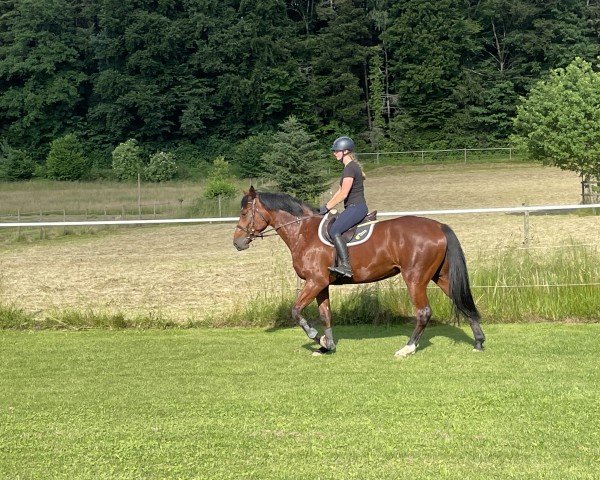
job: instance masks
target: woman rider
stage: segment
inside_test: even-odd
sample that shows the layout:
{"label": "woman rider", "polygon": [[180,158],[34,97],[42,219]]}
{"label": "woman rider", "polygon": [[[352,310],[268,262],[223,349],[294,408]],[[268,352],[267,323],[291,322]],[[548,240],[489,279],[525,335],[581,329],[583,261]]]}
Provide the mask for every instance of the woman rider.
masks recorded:
{"label": "woman rider", "polygon": [[352,270],[350,265],[347,246],[341,234],[356,225],[367,215],[368,211],[364,194],[363,180],[365,176],[353,153],[355,146],[351,138],[343,136],[335,140],[331,149],[336,159],[342,163],[344,167],[339,184],[339,188],[330,200],[320,208],[319,213],[323,215],[340,202],[344,201],[344,210],[337,218],[330,228],[330,234],[337,252],[338,264],[328,268],[335,274],[348,277],[352,277]]}

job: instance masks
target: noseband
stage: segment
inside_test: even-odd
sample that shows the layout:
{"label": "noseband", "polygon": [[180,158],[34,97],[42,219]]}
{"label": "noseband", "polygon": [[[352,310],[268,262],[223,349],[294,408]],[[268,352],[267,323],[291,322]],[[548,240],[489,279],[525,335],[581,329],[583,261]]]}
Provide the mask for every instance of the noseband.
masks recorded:
{"label": "noseband", "polygon": [[257,232],[254,226],[255,220],[255,216],[257,213],[268,226],[269,222],[265,217],[256,207],[256,197],[252,201],[252,214],[250,222],[248,227],[242,227],[239,223],[236,225],[236,229],[239,229],[246,233],[246,238],[250,241],[256,238],[261,238],[271,236],[277,234],[277,230],[285,226],[303,221],[305,219],[310,218],[310,216],[298,217],[294,220],[278,226],[264,232]]}

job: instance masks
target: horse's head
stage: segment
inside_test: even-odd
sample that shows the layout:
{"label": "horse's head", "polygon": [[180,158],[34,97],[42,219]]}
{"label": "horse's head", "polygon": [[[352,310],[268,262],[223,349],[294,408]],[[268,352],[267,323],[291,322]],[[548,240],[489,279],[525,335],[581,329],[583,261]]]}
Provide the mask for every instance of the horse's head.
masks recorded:
{"label": "horse's head", "polygon": [[255,238],[261,236],[261,232],[266,229],[269,223],[266,217],[268,213],[262,205],[253,186],[251,186],[249,192],[245,192],[241,202],[241,213],[234,233],[233,242],[238,251],[244,250],[248,248],[251,241]]}

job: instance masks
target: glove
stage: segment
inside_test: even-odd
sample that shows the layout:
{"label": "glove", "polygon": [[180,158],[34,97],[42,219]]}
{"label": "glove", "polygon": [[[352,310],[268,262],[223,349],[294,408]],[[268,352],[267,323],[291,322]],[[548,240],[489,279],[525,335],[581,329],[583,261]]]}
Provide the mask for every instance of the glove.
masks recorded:
{"label": "glove", "polygon": [[318,215],[325,215],[329,210],[326,205],[327,204],[325,204],[321,206],[318,213],[320,214]]}

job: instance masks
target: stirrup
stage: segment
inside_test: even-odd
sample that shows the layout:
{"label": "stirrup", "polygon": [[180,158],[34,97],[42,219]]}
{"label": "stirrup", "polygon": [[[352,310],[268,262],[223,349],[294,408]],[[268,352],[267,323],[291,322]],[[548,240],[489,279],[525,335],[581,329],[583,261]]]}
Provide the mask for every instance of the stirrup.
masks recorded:
{"label": "stirrup", "polygon": [[334,266],[328,267],[329,271],[336,274],[337,275],[346,277],[351,278],[353,274],[353,273],[350,267],[347,267],[343,265],[338,265],[340,266]]}

